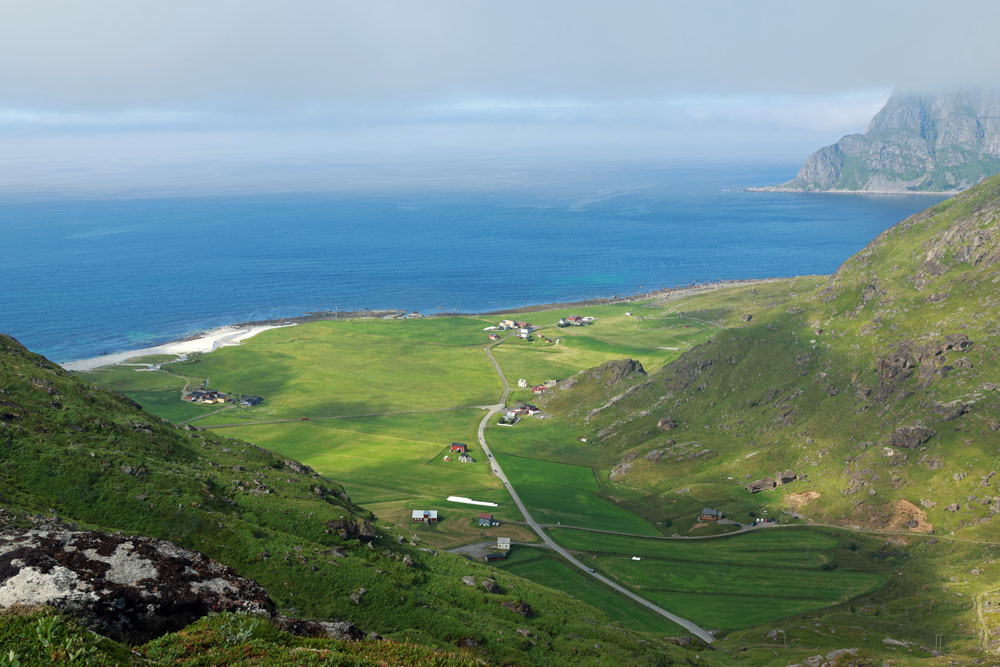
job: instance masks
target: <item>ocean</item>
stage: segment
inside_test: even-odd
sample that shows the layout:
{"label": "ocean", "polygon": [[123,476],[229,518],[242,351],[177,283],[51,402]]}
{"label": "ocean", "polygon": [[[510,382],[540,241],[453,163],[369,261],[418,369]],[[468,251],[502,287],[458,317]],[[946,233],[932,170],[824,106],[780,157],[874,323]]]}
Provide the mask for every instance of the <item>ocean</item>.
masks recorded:
{"label": "ocean", "polygon": [[188,197],[69,199],[0,202],[0,331],[14,336],[30,348],[60,362],[157,344],[237,321],[293,316],[316,310],[394,308],[430,313],[471,312],[641,292],[698,282],[828,273],[890,225],[943,199],[931,196],[798,195],[744,192],[741,188],[781,182],[794,175],[796,166],[701,166],[613,165],[502,179],[483,189],[434,188],[294,194],[246,193]]}

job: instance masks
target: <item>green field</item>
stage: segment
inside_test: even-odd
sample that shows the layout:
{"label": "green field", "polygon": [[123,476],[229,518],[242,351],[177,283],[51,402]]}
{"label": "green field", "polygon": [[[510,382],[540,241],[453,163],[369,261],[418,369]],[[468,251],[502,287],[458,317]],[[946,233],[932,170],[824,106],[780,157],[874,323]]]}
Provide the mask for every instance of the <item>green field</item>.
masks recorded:
{"label": "green field", "polygon": [[472,318],[436,318],[423,320],[363,320],[325,321],[266,331],[237,346],[226,347],[168,367],[175,373],[210,379],[211,386],[222,391],[263,396],[264,403],[252,409],[227,412],[231,420],[254,421],[305,416],[347,416],[389,412],[480,405],[495,402],[501,391],[501,384],[483,352],[486,342],[482,329],[486,322]]}
{"label": "green field", "polygon": [[[639,360],[650,373],[681,355],[681,351],[708,339],[715,327],[699,319],[681,317],[667,309],[648,303],[637,304],[591,307],[572,310],[578,314],[586,314],[596,318],[592,325],[560,328],[550,325],[572,312],[564,309],[542,311],[522,316],[545,328],[536,333],[534,342],[526,342],[514,337],[507,338],[493,349],[494,355],[512,385],[521,377],[535,384],[550,379],[564,379],[579,371],[594,367],[612,359],[631,358]],[[539,337],[540,333],[553,340],[562,339],[557,343],[545,343]],[[626,316],[624,312],[633,312],[633,316]]]}
{"label": "green field", "polygon": [[632,629],[645,631],[678,635],[684,633],[683,629],[661,616],[620,595],[613,590],[554,556],[547,550],[521,547],[512,551],[510,558],[499,566],[506,571],[567,593],[579,600],[598,608],[611,618]]}
{"label": "green field", "polygon": [[778,528],[710,540],[656,540],[552,528],[550,534],[564,547],[585,552],[584,561],[627,587],[670,610],[707,627],[730,629],[744,628],[829,606],[876,591],[888,580],[886,574],[896,563],[896,558],[880,554],[881,546],[859,541],[855,538],[812,529],[784,529]]}
{"label": "green field", "polygon": [[512,484],[537,521],[544,523],[564,523],[571,525],[651,535],[658,534],[653,526],[600,496],[601,489],[590,468],[502,454],[493,450]]}
{"label": "green field", "polygon": [[[186,379],[165,372],[142,370],[132,366],[116,365],[79,373],[80,378],[106,388],[115,390],[125,394],[142,405],[146,409],[175,423],[204,416],[216,410],[217,406],[196,405],[180,400]],[[191,386],[197,386],[197,381]]]}

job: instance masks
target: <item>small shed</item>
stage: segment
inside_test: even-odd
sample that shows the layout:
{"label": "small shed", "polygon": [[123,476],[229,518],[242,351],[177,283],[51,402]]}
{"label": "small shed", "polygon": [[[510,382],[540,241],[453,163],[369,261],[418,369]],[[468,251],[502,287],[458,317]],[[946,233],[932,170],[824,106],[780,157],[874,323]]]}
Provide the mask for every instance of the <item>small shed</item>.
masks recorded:
{"label": "small shed", "polygon": [[460,443],[452,442],[450,450],[452,452],[458,452],[465,453],[469,447],[464,443]]}
{"label": "small shed", "polygon": [[461,463],[473,463],[474,459],[470,456],[467,454],[463,454],[459,455],[458,460]]}
{"label": "small shed", "polygon": [[425,522],[432,523],[438,521],[438,510],[413,510],[411,520],[414,522]]}
{"label": "small shed", "polygon": [[509,551],[511,547],[511,538],[507,537],[497,537],[497,549],[503,551]]}

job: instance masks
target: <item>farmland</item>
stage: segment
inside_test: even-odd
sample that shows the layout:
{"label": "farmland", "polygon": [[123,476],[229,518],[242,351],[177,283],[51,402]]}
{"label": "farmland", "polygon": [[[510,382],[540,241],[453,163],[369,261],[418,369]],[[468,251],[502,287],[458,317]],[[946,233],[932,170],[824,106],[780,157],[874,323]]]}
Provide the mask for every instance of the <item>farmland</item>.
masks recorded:
{"label": "farmland", "polygon": [[707,540],[660,540],[596,534],[566,529],[553,529],[549,532],[561,545],[590,554],[587,562],[610,577],[669,609],[683,609],[689,618],[708,627],[733,629],[749,627],[785,617],[830,606],[875,591],[886,582],[886,570],[901,563],[902,555],[885,555],[880,543],[811,528],[763,529],[743,535]]}

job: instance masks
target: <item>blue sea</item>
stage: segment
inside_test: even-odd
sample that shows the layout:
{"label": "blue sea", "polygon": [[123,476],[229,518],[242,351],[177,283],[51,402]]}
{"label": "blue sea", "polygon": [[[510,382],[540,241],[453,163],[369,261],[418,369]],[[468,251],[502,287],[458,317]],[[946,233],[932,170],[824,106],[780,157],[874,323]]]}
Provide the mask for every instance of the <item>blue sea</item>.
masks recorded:
{"label": "blue sea", "polygon": [[78,199],[0,202],[0,331],[13,335],[30,348],[61,362],[160,343],[232,322],[299,315],[313,310],[396,308],[424,312],[477,312],[534,304],[634,293],[698,282],[828,273],[890,225],[939,201],[941,197],[773,194],[744,192],[743,187],[779,183],[795,175],[796,166],[719,166],[600,165],[503,179],[482,188],[432,187],[355,192]]}

